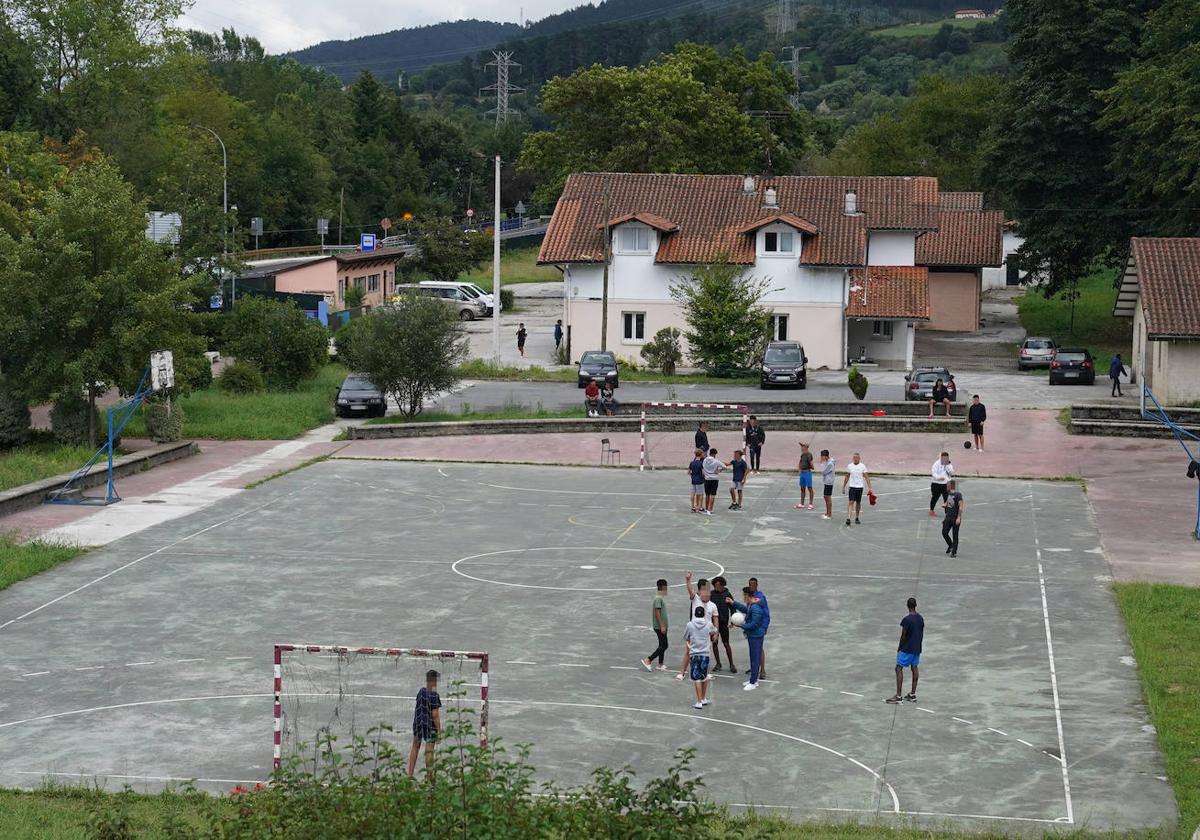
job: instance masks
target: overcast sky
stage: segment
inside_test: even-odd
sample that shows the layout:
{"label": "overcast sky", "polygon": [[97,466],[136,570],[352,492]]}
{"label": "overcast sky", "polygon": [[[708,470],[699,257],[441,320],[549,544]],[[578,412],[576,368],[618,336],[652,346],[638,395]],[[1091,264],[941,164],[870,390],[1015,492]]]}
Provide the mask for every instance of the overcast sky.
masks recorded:
{"label": "overcast sky", "polygon": [[270,53],[279,53],[301,48],[326,40],[345,39],[410,27],[468,18],[517,23],[522,5],[526,19],[535,19],[584,4],[586,0],[405,0],[376,0],[372,2],[331,3],[325,0],[196,0],[194,5],[181,20],[181,26],[214,32],[229,27],[258,38]]}

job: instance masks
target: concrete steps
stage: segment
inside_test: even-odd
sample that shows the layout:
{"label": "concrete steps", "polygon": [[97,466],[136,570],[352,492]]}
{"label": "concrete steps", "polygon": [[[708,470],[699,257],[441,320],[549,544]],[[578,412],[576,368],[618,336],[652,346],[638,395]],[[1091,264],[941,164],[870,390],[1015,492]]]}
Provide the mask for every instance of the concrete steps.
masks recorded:
{"label": "concrete steps", "polygon": [[[1067,430],[1073,434],[1173,439],[1174,433],[1160,422],[1152,418],[1143,417],[1138,408],[1121,406],[1084,404],[1071,406],[1071,419]],[[1185,430],[1200,436],[1200,409],[1178,408],[1167,407],[1166,411],[1172,420]]]}

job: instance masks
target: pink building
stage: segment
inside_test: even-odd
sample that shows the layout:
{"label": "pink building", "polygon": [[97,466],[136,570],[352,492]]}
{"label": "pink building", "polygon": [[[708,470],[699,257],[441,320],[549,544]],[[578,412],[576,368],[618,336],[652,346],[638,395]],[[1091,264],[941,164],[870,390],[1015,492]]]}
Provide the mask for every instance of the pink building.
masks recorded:
{"label": "pink building", "polygon": [[364,289],[363,304],[370,306],[381,305],[394,294],[396,268],[403,255],[401,249],[382,249],[374,252],[355,252],[332,255],[256,261],[249,263],[249,269],[239,277],[238,282],[246,286],[272,292],[316,294],[324,296],[332,311],[346,308],[345,298],[348,288],[357,287]]}

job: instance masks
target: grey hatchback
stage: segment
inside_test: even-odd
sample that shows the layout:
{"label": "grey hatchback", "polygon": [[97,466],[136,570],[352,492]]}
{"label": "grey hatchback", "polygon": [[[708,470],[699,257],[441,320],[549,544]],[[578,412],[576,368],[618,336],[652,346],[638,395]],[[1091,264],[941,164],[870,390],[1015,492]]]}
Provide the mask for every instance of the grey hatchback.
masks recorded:
{"label": "grey hatchback", "polygon": [[952,374],[944,367],[925,367],[913,369],[910,373],[905,375],[905,401],[927,401],[932,399],[932,390],[939,378],[948,390],[951,402],[957,401],[957,388]]}
{"label": "grey hatchback", "polygon": [[360,374],[352,373],[346,377],[338,391],[335,407],[335,414],[342,417],[353,416],[383,416],[386,411],[386,402],[381,392],[370,381]]}

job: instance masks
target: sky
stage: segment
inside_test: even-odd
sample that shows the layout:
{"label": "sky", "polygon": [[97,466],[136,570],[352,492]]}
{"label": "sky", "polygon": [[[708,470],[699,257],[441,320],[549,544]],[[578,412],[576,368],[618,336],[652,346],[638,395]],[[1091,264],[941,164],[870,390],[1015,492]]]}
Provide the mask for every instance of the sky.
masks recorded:
{"label": "sky", "polygon": [[523,6],[525,18],[533,20],[585,4],[587,0],[416,0],[376,0],[370,3],[352,2],[344,5],[321,0],[197,0],[180,21],[180,26],[214,32],[230,27],[259,39],[269,53],[281,53],[333,39],[345,39],[411,27],[469,18],[517,23]]}

